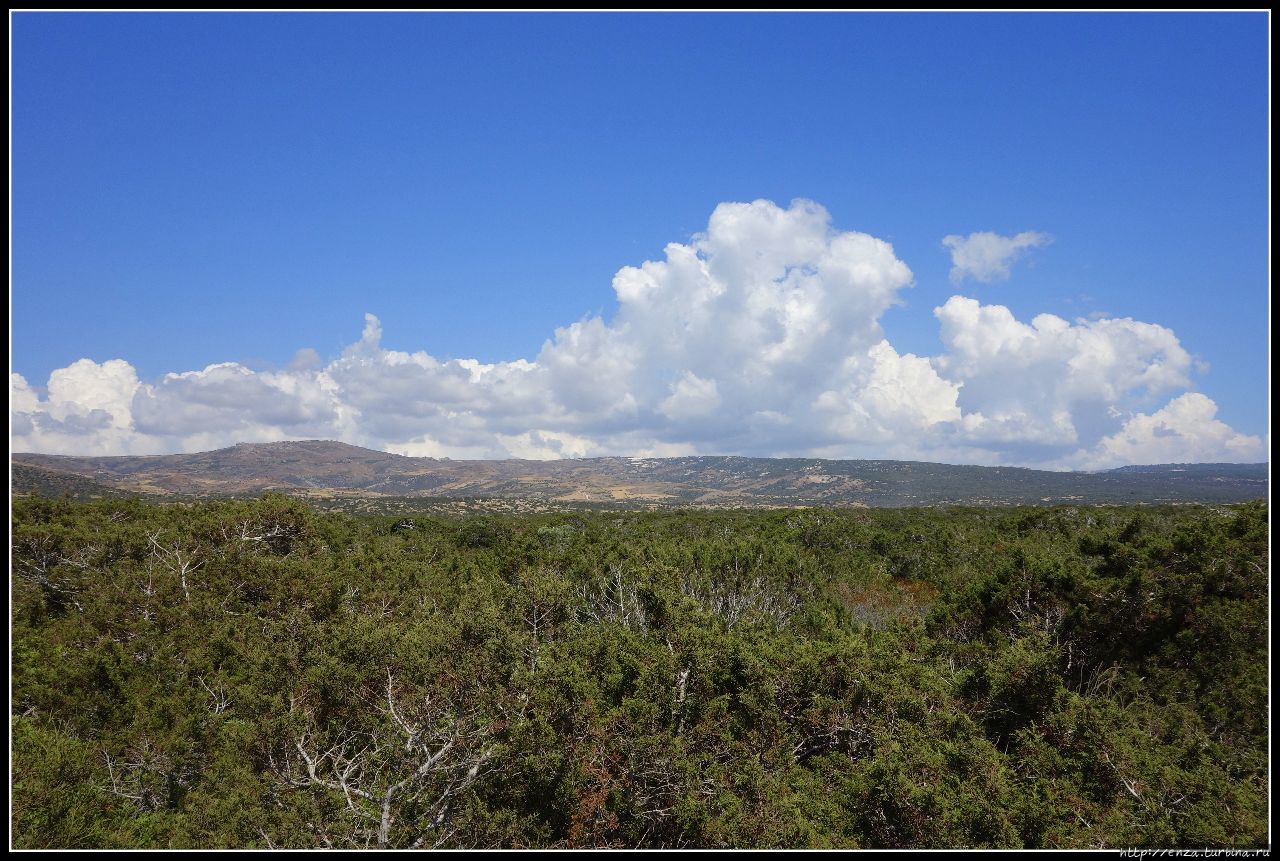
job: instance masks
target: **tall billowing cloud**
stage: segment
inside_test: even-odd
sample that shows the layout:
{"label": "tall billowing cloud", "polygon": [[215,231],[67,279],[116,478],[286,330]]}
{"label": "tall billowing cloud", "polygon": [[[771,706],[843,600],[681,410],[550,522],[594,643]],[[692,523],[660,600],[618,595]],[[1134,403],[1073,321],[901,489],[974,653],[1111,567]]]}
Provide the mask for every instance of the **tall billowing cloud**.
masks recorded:
{"label": "tall billowing cloud", "polygon": [[[43,397],[19,375],[11,375],[11,427],[15,449],[61,453],[132,453],[203,450],[242,441],[327,438],[414,455],[487,458],[718,453],[898,458],[1093,467],[1158,460],[1261,460],[1261,440],[1236,433],[1215,418],[1216,405],[1204,395],[1189,392],[1193,362],[1170,329],[1125,318],[1070,322],[1048,314],[1023,324],[1006,308],[956,296],[935,310],[945,351],[935,357],[901,353],[886,340],[880,321],[914,279],[888,243],[866,234],[836,230],[821,205],[797,200],[787,208],[759,201],[717,206],[704,233],[666,247],[662,259],[622,268],[612,281],[619,309],[612,319],[590,316],[557,329],[533,358],[489,363],[384,348],[380,321],[369,313],[359,339],[328,361],[302,347],[285,369],[267,372],[228,362],[141,382],[128,362],[82,360],[52,373]],[[968,272],[1006,272],[1010,256],[974,254]]]}
{"label": "tall billowing cloud", "polygon": [[950,280],[959,285],[966,277],[985,283],[1009,279],[1012,264],[1028,249],[1043,246],[1052,242],[1052,237],[1042,232],[1026,231],[1011,237],[1004,236],[991,232],[974,232],[965,237],[958,235],[948,235],[942,241],[943,246],[951,251],[952,267],[950,271]]}
{"label": "tall billowing cloud", "polygon": [[21,375],[11,373],[11,431],[14,449],[22,450],[25,444],[32,450],[87,454],[114,454],[130,452],[132,444],[139,441],[133,428],[132,403],[139,384],[135,369],[126,361],[115,359],[99,364],[88,359],[81,359],[64,368],[54,370],[48,380],[46,398],[42,401]]}
{"label": "tall billowing cloud", "polygon": [[1019,321],[1002,305],[983,306],[973,299],[954,296],[935,312],[947,352],[934,361],[942,376],[964,386],[959,399],[963,411],[962,434],[968,441],[981,445],[1022,446],[1029,456],[1033,447],[1069,446],[1096,439],[1114,425],[1115,411],[1147,403],[1164,393],[1189,386],[1192,360],[1170,329],[1125,318],[1078,321],[1074,324],[1050,314],[1038,315],[1029,325]]}

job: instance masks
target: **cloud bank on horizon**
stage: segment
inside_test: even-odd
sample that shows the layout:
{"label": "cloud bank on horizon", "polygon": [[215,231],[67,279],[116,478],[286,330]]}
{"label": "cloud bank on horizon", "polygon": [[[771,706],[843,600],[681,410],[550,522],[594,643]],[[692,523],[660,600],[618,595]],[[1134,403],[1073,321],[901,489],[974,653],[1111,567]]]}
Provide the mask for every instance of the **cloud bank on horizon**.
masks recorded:
{"label": "cloud bank on horizon", "polygon": [[[11,442],[15,450],[71,454],[144,454],[206,450],[240,442],[324,438],[411,455],[473,458],[717,454],[901,459],[1093,469],[1140,463],[1266,460],[1263,439],[1238,433],[1216,418],[1217,405],[1192,387],[1193,359],[1169,328],[1124,317],[1069,321],[1048,313],[1020,322],[1007,308],[956,295],[934,310],[944,350],[934,357],[898,352],[885,337],[879,321],[914,279],[889,243],[860,232],[835,230],[824,207],[801,199],[786,208],[761,200],[718,205],[705,232],[665,248],[664,259],[621,268],[612,280],[619,307],[612,319],[590,316],[556,330],[534,359],[489,363],[384,349],[379,318],[367,313],[361,337],[327,363],[314,349],[301,348],[285,369],[258,372],[232,361],[143,381],[126,360],[81,360],[52,372],[43,396],[19,374],[11,374]],[[1051,241],[1044,233],[1026,232],[1010,238],[988,233],[946,237],[954,281],[1005,279],[1017,254]]]}

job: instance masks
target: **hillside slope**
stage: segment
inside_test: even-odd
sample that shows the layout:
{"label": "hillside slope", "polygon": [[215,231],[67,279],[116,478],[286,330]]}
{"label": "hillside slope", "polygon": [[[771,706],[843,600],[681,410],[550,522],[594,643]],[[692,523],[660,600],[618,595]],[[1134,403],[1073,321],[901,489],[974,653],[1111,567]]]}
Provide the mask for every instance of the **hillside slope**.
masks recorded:
{"label": "hillside slope", "polygon": [[406,457],[330,441],[303,441],[239,445],[211,452],[163,456],[91,457],[14,454],[13,463],[71,474],[121,491],[204,496],[257,494],[272,489],[314,496],[327,496],[543,499],[562,503],[687,504],[704,506],[805,505],[893,506],[959,504],[1234,502],[1267,496],[1268,464],[1202,464],[1129,467],[1102,473],[1055,472],[1009,467],[960,466],[906,461],[783,459],[713,456],[647,459],[621,457],[548,461],[511,460],[475,461]]}

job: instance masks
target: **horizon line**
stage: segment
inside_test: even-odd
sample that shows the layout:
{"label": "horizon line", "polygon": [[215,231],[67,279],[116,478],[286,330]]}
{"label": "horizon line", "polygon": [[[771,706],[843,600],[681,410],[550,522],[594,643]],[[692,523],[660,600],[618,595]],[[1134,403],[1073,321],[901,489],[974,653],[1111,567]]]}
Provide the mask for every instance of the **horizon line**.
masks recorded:
{"label": "horizon line", "polygon": [[28,456],[75,459],[111,459],[177,457],[192,456],[232,450],[236,448],[318,443],[339,445],[379,454],[410,459],[455,462],[493,463],[506,462],[550,463],[564,461],[627,460],[658,461],[697,458],[735,458],[747,460],[796,460],[834,462],[872,462],[922,464],[953,467],[967,467],[987,469],[1013,469],[1053,473],[1098,474],[1139,468],[1193,466],[1269,466],[1271,461],[1197,461],[1125,464],[1121,466],[1096,470],[1065,469],[1058,470],[1012,464],[982,464],[890,458],[845,458],[724,454],[697,454],[662,456],[625,455],[573,456],[541,459],[513,457],[501,458],[460,458],[411,455],[371,448],[333,439],[306,439],[302,440],[280,440],[265,442],[237,442],[224,447],[199,451],[124,455],[64,454],[10,451],[10,465],[14,463],[14,457]]}

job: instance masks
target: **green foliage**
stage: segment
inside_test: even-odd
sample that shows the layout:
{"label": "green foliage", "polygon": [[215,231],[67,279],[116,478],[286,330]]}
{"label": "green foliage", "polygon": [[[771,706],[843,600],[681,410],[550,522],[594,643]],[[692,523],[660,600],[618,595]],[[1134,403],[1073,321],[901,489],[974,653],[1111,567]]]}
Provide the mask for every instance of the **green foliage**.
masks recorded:
{"label": "green foliage", "polygon": [[1268,508],[1260,503],[1220,507],[596,512],[404,518],[318,513],[282,495],[161,507],[120,498],[89,502],[16,497],[12,525],[12,760],[14,845],[22,848],[215,847],[964,847],[1265,846],[1268,835]]}

